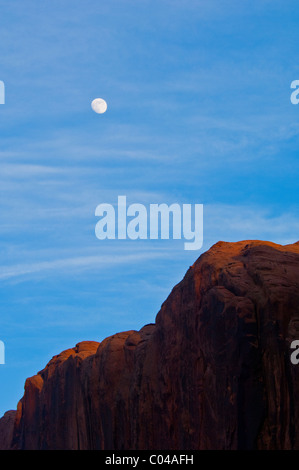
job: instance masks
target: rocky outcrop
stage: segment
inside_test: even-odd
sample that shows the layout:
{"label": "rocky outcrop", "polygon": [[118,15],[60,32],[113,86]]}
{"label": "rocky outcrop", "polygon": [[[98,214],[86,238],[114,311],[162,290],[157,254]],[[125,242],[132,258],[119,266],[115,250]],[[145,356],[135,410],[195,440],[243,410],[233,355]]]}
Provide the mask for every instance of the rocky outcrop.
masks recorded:
{"label": "rocky outcrop", "polygon": [[219,242],[201,256],[187,272],[184,278],[173,290],[157,315],[155,324],[147,325],[139,331],[128,331],[111,336],[100,343],[86,341],[54,357],[43,370],[26,381],[24,395],[18,405],[17,411],[5,415],[0,421],[0,448],[29,449],[180,449],[299,449],[299,408],[296,399],[299,395],[299,367],[290,362],[290,342],[299,338],[299,243],[283,246],[268,242],[245,241],[236,243]]}
{"label": "rocky outcrop", "polygon": [[10,410],[9,412],[8,410],[0,420],[0,449],[3,450],[10,450],[13,437],[14,426],[15,422],[16,412],[15,410]]}

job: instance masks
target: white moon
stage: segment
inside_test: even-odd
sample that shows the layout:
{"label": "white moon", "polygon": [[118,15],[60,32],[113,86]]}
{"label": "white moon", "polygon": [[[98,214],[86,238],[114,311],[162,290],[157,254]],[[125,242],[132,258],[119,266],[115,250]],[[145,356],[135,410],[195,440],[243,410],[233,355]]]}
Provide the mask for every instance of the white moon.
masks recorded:
{"label": "white moon", "polygon": [[98,114],[102,114],[106,112],[107,108],[107,104],[106,101],[100,98],[97,98],[92,101],[91,106],[93,110],[94,111]]}

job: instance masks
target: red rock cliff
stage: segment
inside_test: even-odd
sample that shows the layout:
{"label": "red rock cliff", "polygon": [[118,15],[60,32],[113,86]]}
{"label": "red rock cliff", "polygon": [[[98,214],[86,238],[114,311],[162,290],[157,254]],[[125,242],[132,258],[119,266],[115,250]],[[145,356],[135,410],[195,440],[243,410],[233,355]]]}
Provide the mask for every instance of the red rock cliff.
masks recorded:
{"label": "red rock cliff", "polygon": [[299,406],[296,400],[299,395],[299,367],[290,362],[290,342],[299,338],[299,243],[284,246],[258,241],[246,241],[236,243],[219,242],[199,258],[163,304],[154,324],[145,326],[141,330],[120,333],[106,339],[101,343],[83,342],[53,358],[43,370],[26,381],[24,395],[18,405],[17,411],[6,413],[0,421],[0,448],[33,449],[180,449],[299,449]]}

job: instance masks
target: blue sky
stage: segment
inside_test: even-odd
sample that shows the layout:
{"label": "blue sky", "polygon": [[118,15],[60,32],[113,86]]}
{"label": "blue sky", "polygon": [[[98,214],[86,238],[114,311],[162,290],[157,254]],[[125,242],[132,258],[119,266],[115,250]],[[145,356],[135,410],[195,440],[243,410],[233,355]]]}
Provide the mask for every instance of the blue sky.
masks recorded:
{"label": "blue sky", "polygon": [[[172,0],[49,1],[13,0],[9,2],[0,1],[0,78],[6,85],[6,104],[0,106],[0,254],[0,338],[6,345],[6,364],[0,367],[0,415],[15,407],[22,395],[25,379],[43,368],[53,355],[83,340],[100,340],[118,331],[136,329],[154,320],[162,302],[198,256],[218,240],[264,239],[284,244],[299,240],[298,171],[299,107],[290,104],[291,82],[299,78],[297,5],[296,1]],[[126,195],[129,203],[204,203],[204,243],[200,252],[184,251],[182,241],[98,240],[95,236],[95,207],[101,203],[116,204],[118,195]],[[91,110],[90,103],[96,97],[103,97],[109,106],[106,114],[98,115]]]}

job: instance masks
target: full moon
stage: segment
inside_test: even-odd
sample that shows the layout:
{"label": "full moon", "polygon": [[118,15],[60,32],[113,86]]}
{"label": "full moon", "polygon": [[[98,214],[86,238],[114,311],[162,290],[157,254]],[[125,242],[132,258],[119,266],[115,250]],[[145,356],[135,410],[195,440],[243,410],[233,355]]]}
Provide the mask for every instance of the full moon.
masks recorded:
{"label": "full moon", "polygon": [[96,114],[101,114],[105,113],[107,109],[107,105],[106,101],[100,98],[97,98],[92,101],[91,106],[94,112],[98,113]]}

